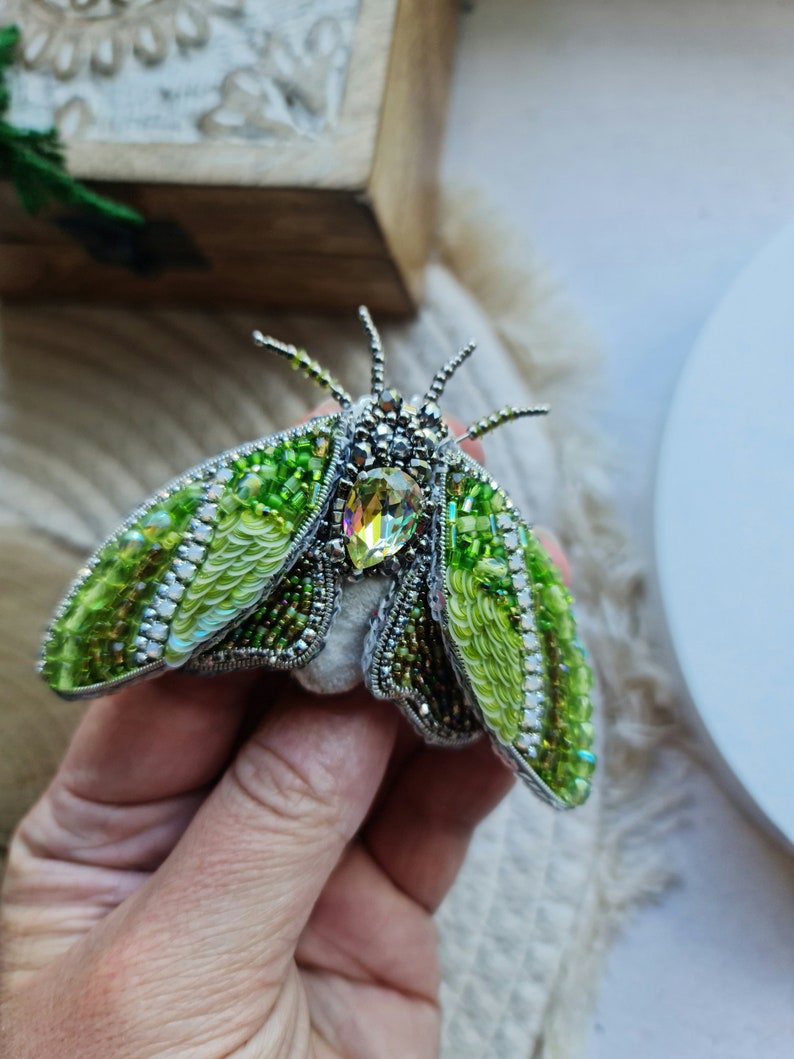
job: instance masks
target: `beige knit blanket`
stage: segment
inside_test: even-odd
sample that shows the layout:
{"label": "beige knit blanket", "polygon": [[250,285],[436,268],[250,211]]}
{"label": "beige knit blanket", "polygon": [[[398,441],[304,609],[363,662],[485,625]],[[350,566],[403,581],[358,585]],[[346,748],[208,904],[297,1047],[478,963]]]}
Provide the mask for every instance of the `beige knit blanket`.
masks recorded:
{"label": "beige knit blanket", "polygon": [[[544,281],[531,270],[520,270],[488,228],[460,209],[449,214],[443,262],[430,270],[426,305],[416,322],[383,327],[390,379],[405,391],[422,391],[438,365],[471,334],[479,337],[480,350],[451,383],[444,404],[465,422],[507,403],[541,400],[553,405],[552,415],[504,429],[486,442],[489,467],[532,521],[552,527],[563,540],[574,568],[580,625],[597,670],[601,766],[589,805],[568,815],[553,812],[522,788],[515,791],[479,830],[462,874],[439,914],[443,953],[444,1055],[450,1059],[570,1059],[581,1054],[606,943],[629,909],[668,879],[659,838],[674,802],[647,784],[648,760],[669,700],[668,684],[651,656],[643,615],[643,579],[613,516],[604,448],[588,423],[586,398],[595,363],[592,351]],[[145,494],[203,457],[290,424],[306,413],[317,396],[306,381],[253,347],[248,336],[254,326],[306,347],[356,394],[367,387],[368,355],[356,321],[305,316],[29,307],[4,310],[0,420],[0,668],[0,843],[52,771],[81,707],[56,700],[32,672],[40,631],[78,561]]]}

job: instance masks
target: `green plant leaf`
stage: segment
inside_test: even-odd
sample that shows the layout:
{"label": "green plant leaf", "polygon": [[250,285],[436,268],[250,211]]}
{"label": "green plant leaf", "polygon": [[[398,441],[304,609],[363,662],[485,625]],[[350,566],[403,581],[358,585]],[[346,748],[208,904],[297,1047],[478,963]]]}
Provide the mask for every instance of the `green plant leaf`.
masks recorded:
{"label": "green plant leaf", "polygon": [[68,173],[65,164],[65,151],[55,128],[40,130],[19,128],[4,120],[10,105],[10,94],[6,74],[14,62],[21,33],[16,25],[0,27],[0,180],[9,180],[15,188],[25,210],[30,214],[35,214],[52,202],[83,208],[119,222],[138,226],[145,223],[144,217],[131,207],[116,202],[93,191]]}

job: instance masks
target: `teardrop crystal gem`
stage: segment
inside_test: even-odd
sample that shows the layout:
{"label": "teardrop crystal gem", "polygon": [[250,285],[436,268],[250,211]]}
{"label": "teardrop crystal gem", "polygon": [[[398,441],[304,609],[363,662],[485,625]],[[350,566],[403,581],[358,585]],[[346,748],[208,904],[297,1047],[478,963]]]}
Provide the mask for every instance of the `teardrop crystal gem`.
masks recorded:
{"label": "teardrop crystal gem", "polygon": [[342,518],[342,525],[350,561],[358,570],[371,567],[397,552],[408,542],[415,532],[423,503],[422,491],[414,479],[398,468],[376,468],[359,475],[346,501]]}

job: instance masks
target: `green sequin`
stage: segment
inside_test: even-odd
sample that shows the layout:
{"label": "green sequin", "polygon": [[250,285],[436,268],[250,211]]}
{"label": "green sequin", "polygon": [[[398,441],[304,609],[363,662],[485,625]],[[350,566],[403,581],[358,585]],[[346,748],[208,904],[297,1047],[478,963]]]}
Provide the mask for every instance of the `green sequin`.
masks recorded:
{"label": "green sequin", "polygon": [[44,649],[43,675],[54,689],[67,694],[89,686],[118,678],[139,668],[134,659],[136,638],[144,610],[151,601],[159,581],[172,562],[176,548],[201,500],[202,484],[193,482],[177,490],[166,499],[158,499],[130,526],[101,549],[90,573],[74,592],[61,615],[54,621]]}
{"label": "green sequin", "polygon": [[[223,629],[251,609],[284,567],[297,536],[317,509],[320,496],[313,478],[300,465],[319,459],[317,471],[321,478],[327,474],[331,458],[330,433],[315,423],[299,434],[256,450],[234,462],[235,471],[218,502],[218,519],[205,556],[188,585],[172,619],[165,650],[166,664],[178,667],[203,644],[214,640]],[[285,635],[276,636],[273,642],[276,647],[288,644]]]}
{"label": "green sequin", "polygon": [[168,660],[177,665],[204,641],[254,606],[268,580],[277,576],[298,533],[318,507],[331,460],[336,417],[311,422],[291,436],[275,438],[249,453],[231,456],[215,465],[232,472],[219,499],[211,539],[190,583],[162,599],[157,590],[172,570],[193,565],[189,559],[177,561],[177,551],[194,516],[206,522],[205,507],[213,508],[205,492],[212,472],[203,469],[169,495],[159,495],[94,556],[90,572],[71,594],[59,616],[54,619],[43,649],[42,674],[54,690],[67,696],[131,676],[159,656],[158,650],[142,658],[140,641],[145,610],[157,606],[157,642],[170,637],[166,646]]}
{"label": "green sequin", "polygon": [[[506,495],[476,475],[455,470],[447,476],[447,527],[445,545],[445,587],[448,630],[463,661],[484,722],[503,745],[511,747],[562,802],[573,807],[586,799],[595,762],[591,749],[593,740],[589,692],[592,688],[592,675],[576,637],[571,596],[540,542],[515,514],[499,520],[506,510]],[[510,569],[525,583],[536,628],[544,670],[539,681],[545,701],[540,729],[531,743],[521,725],[526,699],[524,681],[527,650],[521,627],[522,608]]]}
{"label": "green sequin", "polygon": [[[296,645],[311,627],[312,609],[316,603],[321,610],[326,607],[326,592],[320,590],[321,583],[317,577],[315,563],[310,559],[302,558],[295,564],[290,572],[255,610],[235,627],[201,659],[216,657],[220,659],[236,652],[254,650],[265,653],[275,653],[280,642]],[[309,646],[306,642],[303,655]]]}
{"label": "green sequin", "polygon": [[458,476],[452,473],[447,480],[447,537],[445,550],[447,613],[449,632],[465,662],[471,685],[484,720],[503,743],[510,743],[518,736],[523,696],[522,642],[518,624],[518,606],[508,573],[508,558],[502,534],[496,528],[491,518],[504,508],[504,498],[488,484],[472,476]]}

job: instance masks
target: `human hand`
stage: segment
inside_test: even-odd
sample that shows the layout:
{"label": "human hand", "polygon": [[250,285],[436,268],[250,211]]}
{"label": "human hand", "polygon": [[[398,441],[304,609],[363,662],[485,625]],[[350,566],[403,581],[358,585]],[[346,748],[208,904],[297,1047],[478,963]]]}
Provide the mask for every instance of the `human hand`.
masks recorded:
{"label": "human hand", "polygon": [[439,1036],[437,941],[432,914],[455,878],[473,829],[507,791],[512,780],[485,740],[459,750],[428,747],[410,733],[391,704],[375,701],[360,689],[342,697],[316,699],[276,674],[248,673],[196,678],[175,674],[97,701],[90,707],[52,784],[20,826],[12,844],[3,894],[0,1053],[16,1059],[120,1057],[356,1057],[378,1059],[436,1056]]}

